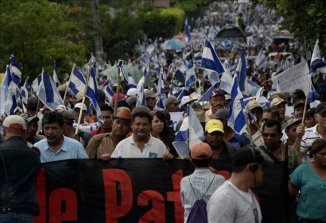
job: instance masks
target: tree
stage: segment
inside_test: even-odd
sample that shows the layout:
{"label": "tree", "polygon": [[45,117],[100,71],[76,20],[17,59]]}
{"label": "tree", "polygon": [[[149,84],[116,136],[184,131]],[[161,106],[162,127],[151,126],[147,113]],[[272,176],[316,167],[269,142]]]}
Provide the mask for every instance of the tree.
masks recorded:
{"label": "tree", "polygon": [[[0,1],[0,51],[1,65],[8,64],[10,55],[14,54],[20,64],[22,72],[24,76],[28,75],[34,77],[40,73],[43,66],[46,72],[52,72],[52,64],[55,59],[59,69],[64,71],[69,73],[73,63],[80,63],[84,62],[86,51],[85,39],[81,27],[69,18],[74,13],[71,9],[63,4],[51,3],[45,0],[28,1],[13,0],[9,1]],[[1,70],[5,69],[2,66]]]}
{"label": "tree", "polygon": [[255,1],[259,2],[264,4],[271,8],[275,9],[278,15],[284,17],[285,20],[284,27],[285,28],[292,32],[299,41],[308,51],[312,51],[312,50],[317,38],[319,38],[320,42],[320,46],[321,50],[326,50],[326,42],[325,44],[326,36],[325,28],[326,20],[326,1],[322,0],[260,0]]}

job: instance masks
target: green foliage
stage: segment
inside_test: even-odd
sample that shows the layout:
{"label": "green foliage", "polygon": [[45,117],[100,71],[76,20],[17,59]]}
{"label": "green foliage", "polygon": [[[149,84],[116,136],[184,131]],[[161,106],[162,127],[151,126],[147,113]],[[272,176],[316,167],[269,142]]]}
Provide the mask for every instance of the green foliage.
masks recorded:
{"label": "green foliage", "polygon": [[265,3],[268,7],[276,9],[276,10],[279,15],[284,17],[285,21],[284,27],[294,33],[295,37],[300,41],[300,43],[306,47],[308,51],[312,51],[312,50],[317,38],[320,40],[319,45],[321,49],[325,52],[326,48],[326,34],[325,30],[326,18],[326,1],[324,0],[263,0],[259,0],[258,2]]}
{"label": "green foliage", "polygon": [[139,16],[141,24],[142,24],[142,28],[147,36],[153,39],[158,38],[156,37],[170,38],[175,34],[181,31],[182,29],[183,24],[184,20],[184,14],[183,10],[175,8],[170,8],[172,9],[156,9],[152,11],[144,13]]}
{"label": "green foliage", "polygon": [[188,1],[182,0],[171,0],[171,3],[173,7],[176,7],[181,9],[184,10],[186,15],[190,17],[197,17],[203,13],[203,10],[205,10],[211,2],[211,0],[186,0]]}
{"label": "green foliage", "polygon": [[[32,1],[20,1],[14,0],[12,1],[1,1],[0,6],[0,56],[2,65],[8,63],[10,54],[14,54],[20,64],[24,76],[28,75],[34,77],[40,73],[43,66],[46,72],[52,73],[52,66],[54,60],[58,61],[58,67],[68,72],[71,68],[71,62],[82,63],[85,57],[86,49],[79,27],[73,22],[69,20],[70,10],[66,6],[55,3],[50,3],[44,0]],[[2,66],[1,70],[5,69]]]}

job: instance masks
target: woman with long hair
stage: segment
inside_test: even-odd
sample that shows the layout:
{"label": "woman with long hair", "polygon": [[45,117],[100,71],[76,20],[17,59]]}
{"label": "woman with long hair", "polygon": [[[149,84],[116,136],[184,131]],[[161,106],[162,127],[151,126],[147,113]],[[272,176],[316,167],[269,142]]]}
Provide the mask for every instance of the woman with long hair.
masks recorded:
{"label": "woman with long hair", "polygon": [[174,139],[174,133],[173,131],[167,123],[165,115],[163,111],[154,111],[152,112],[151,113],[153,118],[152,120],[152,124],[151,135],[159,139],[165,144],[167,148],[174,157],[176,157],[177,154],[172,143]]}
{"label": "woman with long hair", "polygon": [[309,163],[304,163],[299,166],[290,176],[289,191],[291,195],[296,195],[300,189],[300,192],[296,213],[299,218],[299,222],[302,223],[316,222],[321,223],[326,222],[326,154],[326,139],[316,139],[312,144],[310,151],[310,157],[313,158],[313,162]]}

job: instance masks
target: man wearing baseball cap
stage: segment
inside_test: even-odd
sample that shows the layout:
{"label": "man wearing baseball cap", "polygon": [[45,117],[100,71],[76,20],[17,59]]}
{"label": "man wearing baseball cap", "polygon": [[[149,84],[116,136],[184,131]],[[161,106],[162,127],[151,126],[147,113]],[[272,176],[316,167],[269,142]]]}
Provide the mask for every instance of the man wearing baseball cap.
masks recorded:
{"label": "man wearing baseball cap", "polygon": [[218,187],[222,185],[225,179],[222,176],[212,173],[209,168],[210,164],[212,160],[213,153],[211,147],[206,143],[201,142],[194,145],[191,150],[191,161],[195,168],[195,172],[190,175],[182,178],[180,185],[181,200],[184,211],[184,222],[186,222],[189,215],[193,206],[198,199],[203,199],[207,203],[210,197]]}
{"label": "man wearing baseball cap", "polygon": [[146,102],[146,106],[151,110],[153,110],[156,104],[156,99],[158,95],[159,94],[155,94],[152,90],[146,89],[144,90],[144,94]]}
{"label": "man wearing baseball cap", "polygon": [[117,144],[122,140],[126,138],[131,130],[131,114],[130,110],[126,107],[119,107],[115,116],[113,116],[112,133],[105,133],[94,136],[90,141],[87,147],[86,146],[86,151],[89,156],[89,158],[94,159],[99,159],[108,160],[113,152]]}
{"label": "man wearing baseball cap", "polygon": [[210,146],[212,148],[213,154],[213,159],[224,160],[231,160],[236,150],[234,146],[232,144],[228,143],[223,140],[224,136],[224,132],[223,123],[219,120],[215,119],[211,119],[206,123],[205,128],[205,135],[206,141]]}
{"label": "man wearing baseball cap", "polygon": [[212,118],[213,118],[214,114],[219,110],[217,109],[222,109],[224,108],[226,103],[225,98],[225,94],[223,90],[221,89],[217,89],[213,91],[211,96],[210,97],[210,101],[211,108],[205,112],[205,120],[206,122]]}
{"label": "man wearing baseball cap", "polygon": [[317,123],[318,124],[313,127],[305,129],[304,125],[300,124],[297,129],[298,137],[302,138],[301,139],[300,154],[299,154],[302,158],[303,163],[304,162],[310,162],[312,158],[309,158],[309,149],[314,141],[319,138],[325,139],[326,137],[326,102],[322,102],[316,107],[316,111],[315,118]]}
{"label": "man wearing baseball cap", "polygon": [[33,215],[37,215],[39,212],[39,208],[35,191],[36,191],[36,181],[40,167],[40,160],[37,154],[33,150],[28,147],[24,138],[27,129],[25,120],[21,116],[11,115],[4,119],[3,123],[4,131],[4,137],[3,135],[4,142],[0,144],[0,164],[1,168],[0,175],[1,182],[0,191],[0,222],[33,222]]}
{"label": "man wearing baseball cap", "polygon": [[171,96],[167,98],[165,103],[166,109],[169,112],[177,112],[178,110],[178,106],[180,103],[180,102],[175,96]]}

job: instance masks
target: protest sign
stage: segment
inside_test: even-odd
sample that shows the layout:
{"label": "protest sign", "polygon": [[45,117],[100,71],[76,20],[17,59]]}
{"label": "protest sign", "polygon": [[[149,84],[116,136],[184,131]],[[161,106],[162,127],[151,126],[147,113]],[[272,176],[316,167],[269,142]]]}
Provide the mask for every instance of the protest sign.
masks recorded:
{"label": "protest sign", "polygon": [[277,75],[272,77],[272,80],[278,91],[291,93],[292,92],[296,89],[300,89],[306,92],[309,84],[309,77],[308,79],[309,70],[307,62],[304,59],[302,62],[292,67]]}
{"label": "protest sign", "polygon": [[[34,218],[34,223],[53,223],[70,222],[87,223],[91,222],[102,223],[143,223],[147,222],[156,223],[184,223],[184,211],[181,204],[180,191],[180,182],[183,177],[192,173],[194,169],[189,160],[177,160],[164,161],[160,159],[113,159],[108,162],[96,160],[68,160],[44,163],[37,181],[37,194],[40,207],[40,215]],[[278,185],[282,185],[284,181],[281,173],[275,171],[275,167],[270,166],[263,172],[267,172],[266,186],[257,190],[262,206],[267,205],[268,209],[262,209],[263,216],[271,222],[286,222],[281,220],[286,213],[282,199],[269,199],[282,196],[284,190]],[[215,159],[212,165],[214,169],[221,170],[230,165],[230,160],[220,161]]]}

